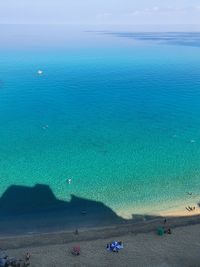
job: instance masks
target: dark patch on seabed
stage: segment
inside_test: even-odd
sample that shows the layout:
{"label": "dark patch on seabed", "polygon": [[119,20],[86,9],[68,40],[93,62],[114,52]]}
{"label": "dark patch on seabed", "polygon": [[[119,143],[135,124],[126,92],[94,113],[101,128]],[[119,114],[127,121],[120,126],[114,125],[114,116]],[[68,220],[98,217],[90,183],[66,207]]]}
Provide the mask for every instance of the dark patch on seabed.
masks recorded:
{"label": "dark patch on seabed", "polygon": [[0,80],[0,89],[3,89],[4,85],[4,84],[3,80]]}
{"label": "dark patch on seabed", "polygon": [[148,41],[161,44],[177,45],[188,46],[200,47],[200,32],[104,32],[104,34],[109,34],[121,37],[131,38],[137,40],[144,41]]}

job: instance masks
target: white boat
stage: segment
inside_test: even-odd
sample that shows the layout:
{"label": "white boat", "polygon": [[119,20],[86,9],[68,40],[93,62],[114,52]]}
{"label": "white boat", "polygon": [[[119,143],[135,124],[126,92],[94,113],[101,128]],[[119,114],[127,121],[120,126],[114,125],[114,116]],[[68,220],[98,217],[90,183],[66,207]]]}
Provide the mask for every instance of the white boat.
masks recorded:
{"label": "white boat", "polygon": [[42,75],[43,73],[43,71],[41,70],[39,70],[37,71],[38,75]]}

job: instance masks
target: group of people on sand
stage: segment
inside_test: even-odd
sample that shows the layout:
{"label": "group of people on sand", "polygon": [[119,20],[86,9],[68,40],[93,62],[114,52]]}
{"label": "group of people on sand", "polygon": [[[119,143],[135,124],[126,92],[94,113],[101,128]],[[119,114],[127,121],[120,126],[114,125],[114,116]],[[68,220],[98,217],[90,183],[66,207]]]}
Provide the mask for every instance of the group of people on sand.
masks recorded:
{"label": "group of people on sand", "polygon": [[30,266],[30,254],[28,253],[26,253],[25,258],[24,260],[20,259],[11,258],[6,255],[1,257],[0,258],[0,267],[26,267]]}
{"label": "group of people on sand", "polygon": [[164,233],[168,234],[172,234],[171,228],[168,228],[164,230]]}
{"label": "group of people on sand", "polygon": [[164,234],[172,234],[171,228],[170,228],[168,224],[167,226],[167,219],[164,219],[164,225],[163,226],[158,228],[158,232],[157,230],[158,235],[162,236]]}

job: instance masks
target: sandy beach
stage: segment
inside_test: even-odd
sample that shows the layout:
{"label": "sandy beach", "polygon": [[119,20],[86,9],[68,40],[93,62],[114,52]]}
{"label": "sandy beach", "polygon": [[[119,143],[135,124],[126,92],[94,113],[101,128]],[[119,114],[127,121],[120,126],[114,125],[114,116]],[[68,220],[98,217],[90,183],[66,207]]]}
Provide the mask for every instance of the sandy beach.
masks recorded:
{"label": "sandy beach", "polygon": [[[200,219],[198,215],[189,217],[171,218],[167,218],[167,226],[171,227],[172,231],[172,235],[157,236],[156,229],[163,224],[163,218],[146,222],[136,224],[112,227],[88,229],[80,230],[78,236],[71,232],[61,232],[36,235],[30,235],[6,237],[0,239],[1,247],[7,255],[19,258],[23,258],[27,251],[31,254],[31,267],[80,266],[133,266],[156,267],[200,267]],[[119,253],[115,253],[106,251],[106,244],[114,240],[123,241],[125,247]],[[71,255],[70,250],[75,245],[81,246],[81,256],[76,256]]]}
{"label": "sandy beach", "polygon": [[[103,203],[79,198],[73,195],[70,202],[61,201],[55,198],[48,186],[39,185],[33,188],[12,187],[0,202],[2,213],[0,219],[0,244],[1,252],[18,259],[23,259],[28,251],[31,255],[31,267],[76,266],[117,266],[172,267],[176,266],[187,267],[200,267],[200,238],[200,212],[198,202],[194,203],[195,210],[189,211],[186,209],[187,205],[193,206],[193,201],[183,203],[179,210],[173,209],[167,211],[163,214],[146,214],[132,213],[131,219],[126,219],[118,215],[110,208]],[[125,248],[118,253],[108,252],[106,249],[106,244],[112,241],[122,241]],[[157,231],[160,227],[170,228],[173,231],[171,235],[158,236]],[[81,248],[81,256],[72,256],[70,252],[71,248],[78,244]],[[14,195],[18,205],[13,205],[13,195]],[[78,234],[75,234],[75,229],[78,229]],[[23,209],[18,210],[18,207],[23,207]],[[168,221],[164,224],[165,219]]]}

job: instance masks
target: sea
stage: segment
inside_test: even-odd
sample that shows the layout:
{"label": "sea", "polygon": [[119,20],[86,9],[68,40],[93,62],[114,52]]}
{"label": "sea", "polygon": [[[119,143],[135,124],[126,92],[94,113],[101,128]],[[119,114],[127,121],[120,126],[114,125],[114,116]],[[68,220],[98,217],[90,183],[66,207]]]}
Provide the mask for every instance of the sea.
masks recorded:
{"label": "sea", "polygon": [[23,26],[1,25],[2,41],[0,45],[0,198],[11,185],[33,187],[37,184],[48,185],[57,199],[70,201],[71,195],[101,202],[123,217],[130,217],[134,214],[159,214],[167,210],[177,210],[186,205],[200,200],[200,32],[143,32],[108,30],[93,30],[85,28],[78,31],[62,26]]}

